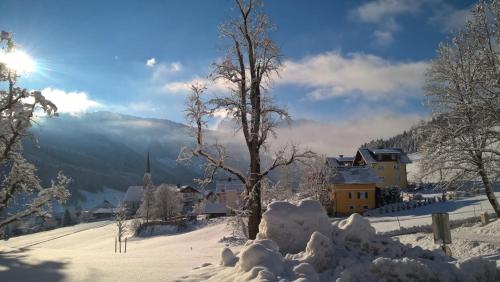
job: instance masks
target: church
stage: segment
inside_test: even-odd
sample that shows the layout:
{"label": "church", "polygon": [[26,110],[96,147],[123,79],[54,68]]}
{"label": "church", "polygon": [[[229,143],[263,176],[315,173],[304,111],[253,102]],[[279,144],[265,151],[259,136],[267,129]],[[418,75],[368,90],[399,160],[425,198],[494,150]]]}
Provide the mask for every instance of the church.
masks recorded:
{"label": "church", "polygon": [[129,186],[124,197],[123,203],[125,206],[129,214],[135,214],[139,208],[143,197],[144,187],[149,187],[147,186],[155,187],[155,186],[152,180],[150,160],[149,152],[148,151],[146,165],[146,170],[143,179],[143,186]]}

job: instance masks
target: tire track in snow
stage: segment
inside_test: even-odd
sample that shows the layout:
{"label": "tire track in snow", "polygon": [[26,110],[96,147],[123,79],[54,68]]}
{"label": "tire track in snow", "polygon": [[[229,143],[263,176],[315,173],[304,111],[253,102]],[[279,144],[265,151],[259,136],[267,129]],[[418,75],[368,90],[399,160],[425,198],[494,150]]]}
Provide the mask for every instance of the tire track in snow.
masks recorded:
{"label": "tire track in snow", "polygon": [[78,233],[82,232],[107,226],[107,225],[114,224],[114,222],[109,222],[101,225],[95,226],[94,226],[78,230],[67,233],[54,237],[37,242],[33,243],[20,247],[13,247],[11,248],[16,248],[20,250],[24,249],[37,245],[51,241],[64,237]]}

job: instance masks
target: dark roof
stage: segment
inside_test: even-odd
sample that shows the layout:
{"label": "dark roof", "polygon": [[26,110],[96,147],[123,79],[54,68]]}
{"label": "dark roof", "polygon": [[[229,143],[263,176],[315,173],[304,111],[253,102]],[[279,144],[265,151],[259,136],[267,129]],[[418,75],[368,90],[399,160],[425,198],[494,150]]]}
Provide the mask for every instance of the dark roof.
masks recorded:
{"label": "dark roof", "polygon": [[180,187],[179,190],[180,193],[201,193],[200,191],[193,187],[188,185],[184,185]]}
{"label": "dark roof", "polygon": [[352,167],[341,167],[337,168],[334,174],[330,179],[330,183],[335,184],[374,184],[383,182],[376,174],[374,170],[370,167],[364,166],[354,166]]}
{"label": "dark roof", "polygon": [[377,161],[375,157],[375,155],[382,154],[390,154],[399,155],[399,159],[401,163],[411,163],[411,161],[408,157],[403,151],[402,149],[396,148],[388,148],[374,149],[362,148],[358,150],[358,152],[367,164],[377,163]]}

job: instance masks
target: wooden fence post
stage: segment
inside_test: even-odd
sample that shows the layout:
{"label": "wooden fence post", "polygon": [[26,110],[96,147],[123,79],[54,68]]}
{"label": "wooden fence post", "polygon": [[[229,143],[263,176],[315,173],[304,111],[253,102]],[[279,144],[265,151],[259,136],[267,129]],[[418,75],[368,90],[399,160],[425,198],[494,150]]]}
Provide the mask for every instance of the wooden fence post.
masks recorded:
{"label": "wooden fence post", "polygon": [[121,248],[122,250],[121,245],[122,247],[121,241],[120,239],[119,242],[119,251],[121,254]]}
{"label": "wooden fence post", "polygon": [[115,237],[115,254],[117,251],[117,237]]}
{"label": "wooden fence post", "polygon": [[125,244],[124,253],[126,253],[127,249],[127,238],[125,238]]}

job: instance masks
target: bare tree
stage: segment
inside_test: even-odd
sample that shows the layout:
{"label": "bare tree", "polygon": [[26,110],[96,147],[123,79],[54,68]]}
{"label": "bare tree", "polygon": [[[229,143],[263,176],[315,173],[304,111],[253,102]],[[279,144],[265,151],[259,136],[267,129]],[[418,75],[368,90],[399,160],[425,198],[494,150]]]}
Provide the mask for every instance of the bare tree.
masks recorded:
{"label": "bare tree", "polygon": [[155,187],[152,185],[145,185],[143,188],[143,195],[141,204],[138,210],[137,209],[137,214],[141,217],[145,219],[146,223],[148,223],[153,214],[153,210],[155,198]]}
{"label": "bare tree", "polygon": [[127,226],[126,222],[127,216],[127,212],[126,207],[120,204],[116,209],[115,212],[115,223],[117,226],[117,235],[118,241],[120,245],[120,251],[121,249],[121,245],[122,239],[127,231]]}
{"label": "bare tree", "polygon": [[[295,145],[277,151],[270,165],[262,169],[261,154],[270,136],[274,135],[277,122],[290,120],[288,112],[284,109],[274,105],[270,96],[266,89],[272,77],[277,74],[281,64],[279,49],[270,38],[268,32],[272,27],[267,17],[262,11],[262,6],[259,0],[235,0],[237,10],[239,14],[237,18],[222,25],[220,29],[220,35],[229,45],[227,53],[223,59],[215,64],[213,78],[219,80],[228,85],[229,94],[215,98],[206,103],[201,97],[205,88],[198,85],[192,85],[192,92],[187,101],[186,117],[191,124],[195,126],[197,143],[195,148],[183,148],[179,157],[179,161],[188,160],[193,156],[203,158],[206,162],[206,176],[211,179],[219,168],[235,176],[245,184],[246,207],[249,212],[248,228],[249,238],[253,240],[258,232],[258,227],[261,220],[261,180],[277,167],[286,166],[301,158],[310,156],[310,152],[300,152]],[[219,143],[209,147],[204,143],[203,130],[206,126],[207,120],[217,110],[227,112],[236,120],[243,135],[250,159],[248,172],[244,173],[236,168],[228,165],[224,148]]]}
{"label": "bare tree", "polygon": [[471,10],[471,17],[462,30],[455,35],[451,43],[441,43],[438,49],[438,56],[432,63],[427,72],[426,94],[433,113],[433,120],[421,128],[428,137],[422,146],[425,157],[421,162],[424,176],[439,173],[443,186],[447,187],[466,184],[470,181],[480,180],[483,184],[488,199],[496,213],[500,216],[500,208],[493,191],[493,183],[497,180],[500,172],[500,78],[500,53],[499,36],[500,6],[498,1],[487,2],[481,1]]}
{"label": "bare tree", "polygon": [[300,186],[302,195],[306,197],[312,198],[320,202],[325,209],[329,211],[331,210],[332,205],[329,192],[330,180],[335,172],[334,168],[330,167],[327,163],[326,156],[319,156],[311,159],[303,164],[302,182]]}
{"label": "bare tree", "polygon": [[[31,91],[15,86],[21,74],[9,63],[15,64],[15,58],[20,52],[14,42],[11,33],[2,31],[0,37],[0,84],[6,84],[6,90],[0,89],[0,229],[8,224],[30,216],[51,217],[51,201],[65,202],[70,195],[67,188],[71,180],[59,172],[56,181],[52,181],[52,185],[47,188],[42,187],[39,179],[36,175],[37,168],[22,156],[22,146],[21,139],[29,137],[28,129],[32,126],[35,111],[42,111],[48,116],[57,116],[57,107],[52,103],[44,98],[40,91]],[[31,200],[23,206],[24,208],[15,212],[7,212],[10,205],[14,203],[16,198],[24,197]]]}
{"label": "bare tree", "polygon": [[182,200],[182,196],[174,188],[169,186],[165,184],[161,184],[156,190],[154,194],[154,213],[155,217],[160,218],[165,221],[174,216],[178,215],[182,210],[183,203]]}

